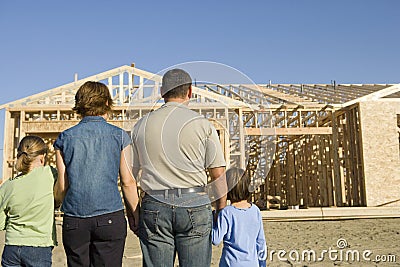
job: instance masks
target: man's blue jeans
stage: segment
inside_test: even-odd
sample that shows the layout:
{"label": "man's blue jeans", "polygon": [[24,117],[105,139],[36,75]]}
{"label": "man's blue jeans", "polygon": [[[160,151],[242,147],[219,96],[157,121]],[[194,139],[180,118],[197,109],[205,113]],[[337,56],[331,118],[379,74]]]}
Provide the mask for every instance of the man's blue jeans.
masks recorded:
{"label": "man's blue jeans", "polygon": [[[193,198],[193,194],[183,194],[179,197],[175,195],[169,195],[165,201],[162,200],[163,196],[155,198],[147,194],[143,198],[140,212],[139,235],[143,257],[143,267],[173,267],[176,253],[178,254],[179,264],[180,267],[205,267],[210,266],[212,249],[211,240],[212,216],[211,206],[207,195],[203,195],[199,198]],[[197,206],[196,203],[204,203]],[[193,201],[190,199],[198,199]]]}
{"label": "man's blue jeans", "polygon": [[2,261],[1,265],[4,267],[16,267],[20,266],[33,267],[41,266],[39,267],[51,267],[52,263],[52,247],[39,247],[25,246],[5,245],[2,256]]}

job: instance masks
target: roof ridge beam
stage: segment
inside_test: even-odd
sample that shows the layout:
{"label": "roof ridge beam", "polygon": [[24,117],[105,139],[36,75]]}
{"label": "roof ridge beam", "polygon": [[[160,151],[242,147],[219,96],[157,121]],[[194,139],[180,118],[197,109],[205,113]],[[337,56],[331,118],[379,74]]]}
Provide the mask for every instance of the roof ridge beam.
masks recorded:
{"label": "roof ridge beam", "polygon": [[400,92],[400,84],[396,84],[396,85],[391,86],[381,90],[375,92],[364,96],[347,102],[343,104],[343,107],[349,106],[354,104],[360,102],[375,100],[388,96],[395,93]]}
{"label": "roof ridge beam", "polygon": [[84,82],[93,80],[97,81],[102,80],[110,76],[114,76],[119,74],[119,73],[132,70],[130,66],[125,65],[123,66],[94,75],[66,84],[47,90],[30,96],[26,97],[0,105],[0,109],[6,108],[8,106],[14,104],[19,104],[24,102],[28,100],[33,102],[33,99],[41,97],[46,96],[53,93],[54,94],[61,93],[62,91],[69,90],[71,86],[72,87],[76,87],[84,83]]}

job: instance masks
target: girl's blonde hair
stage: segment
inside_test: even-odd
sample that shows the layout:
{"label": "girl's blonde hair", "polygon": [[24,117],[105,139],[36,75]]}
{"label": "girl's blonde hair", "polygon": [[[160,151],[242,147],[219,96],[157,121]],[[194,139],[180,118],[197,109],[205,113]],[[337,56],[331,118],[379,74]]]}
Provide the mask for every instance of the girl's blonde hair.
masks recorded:
{"label": "girl's blonde hair", "polygon": [[47,147],[45,143],[42,138],[36,136],[30,135],[32,136],[27,136],[23,138],[19,144],[17,151],[16,169],[23,174],[30,172],[31,164],[37,156],[47,154]]}

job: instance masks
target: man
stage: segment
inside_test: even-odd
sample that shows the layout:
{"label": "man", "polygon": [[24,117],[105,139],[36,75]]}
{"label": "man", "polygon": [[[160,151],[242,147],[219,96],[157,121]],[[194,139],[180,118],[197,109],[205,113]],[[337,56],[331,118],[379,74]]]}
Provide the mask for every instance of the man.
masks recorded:
{"label": "man", "polygon": [[188,104],[192,94],[191,79],[188,73],[180,69],[172,69],[165,73],[162,83],[161,94],[165,102],[163,106],[142,118],[135,126],[132,133],[134,148],[133,170],[136,177],[141,169],[140,186],[145,193],[142,200],[141,211],[139,218],[139,235],[143,256],[143,266],[173,266],[177,252],[180,267],[211,266],[211,237],[212,215],[210,199],[205,190],[207,183],[206,168],[215,185],[222,184],[221,188],[214,189],[215,192],[223,192],[216,196],[212,197],[216,199],[216,210],[222,209],[226,204],[225,162],[217,133],[215,129],[209,121],[199,114],[189,109]]}

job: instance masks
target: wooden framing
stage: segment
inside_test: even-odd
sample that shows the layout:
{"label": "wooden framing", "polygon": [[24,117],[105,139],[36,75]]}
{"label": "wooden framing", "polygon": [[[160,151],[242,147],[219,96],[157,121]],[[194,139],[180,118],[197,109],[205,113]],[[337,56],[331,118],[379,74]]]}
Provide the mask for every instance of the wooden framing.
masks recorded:
{"label": "wooden framing", "polygon": [[[245,167],[251,176],[256,189],[253,195],[253,200],[258,203],[265,203],[270,199],[279,199],[280,207],[291,206],[321,207],[338,206],[366,206],[368,202],[364,168],[363,153],[364,147],[360,119],[360,102],[392,97],[392,101],[399,101],[400,86],[379,84],[363,85],[337,84],[263,84],[259,85],[239,84],[198,84],[194,87],[190,107],[213,122],[219,133],[227,161],[232,166]],[[134,64],[130,66],[123,66],[95,75],[31,96],[1,105],[0,109],[5,109],[5,129],[3,167],[3,180],[16,175],[13,166],[18,142],[26,135],[35,134],[45,139],[51,151],[48,157],[49,163],[54,164],[54,154],[52,150],[52,143],[60,132],[78,123],[79,117],[71,111],[75,93],[81,84],[89,80],[100,81],[107,85],[116,104],[109,121],[113,124],[130,131],[137,120],[161,105],[159,91],[161,76],[136,68]],[[397,134],[400,141],[400,111],[397,116],[398,130]]]}

